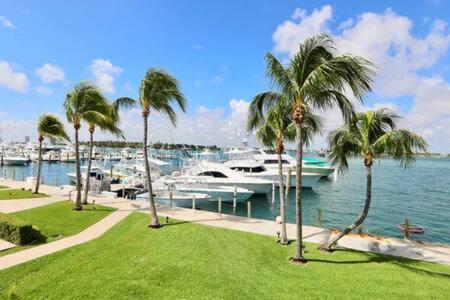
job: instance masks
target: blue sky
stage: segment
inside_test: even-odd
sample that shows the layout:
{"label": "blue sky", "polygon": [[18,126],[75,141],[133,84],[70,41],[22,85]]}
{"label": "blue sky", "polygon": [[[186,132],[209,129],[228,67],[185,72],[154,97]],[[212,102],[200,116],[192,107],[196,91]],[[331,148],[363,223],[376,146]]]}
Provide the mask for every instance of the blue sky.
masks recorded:
{"label": "blue sky", "polygon": [[[258,92],[269,87],[264,75],[264,54],[269,50],[286,60],[292,52],[291,39],[297,44],[305,36],[324,30],[342,41],[342,47],[374,59],[378,66],[385,69],[400,62],[393,72],[385,72],[381,70],[374,93],[368,96],[364,108],[382,104],[390,105],[408,116],[405,124],[430,137],[433,149],[450,152],[450,144],[441,141],[440,128],[450,123],[450,107],[440,99],[428,119],[439,119],[437,124],[419,120],[416,115],[420,107],[429,105],[419,101],[428,91],[418,90],[416,86],[429,84],[432,91],[437,83],[442,90],[436,97],[445,99],[450,77],[449,32],[446,24],[449,20],[450,2],[443,0],[419,1],[360,1],[19,1],[0,1],[0,121],[2,125],[0,135],[12,139],[25,133],[8,130],[9,126],[29,130],[25,122],[36,119],[39,114],[45,111],[60,114],[65,92],[78,81],[88,79],[98,83],[110,99],[123,95],[136,96],[138,83],[149,66],[159,66],[168,70],[180,80],[182,89],[189,102],[189,110],[182,124],[196,121],[210,110],[223,123],[211,125],[220,128],[235,120],[238,125],[246,103]],[[388,40],[374,45],[369,39],[373,33],[373,39],[382,40],[389,35]],[[383,57],[370,50],[378,47],[385,52]],[[355,32],[363,25],[368,38]],[[172,138],[183,137],[186,133],[173,131]],[[418,64],[413,67],[404,67],[407,60]],[[397,79],[405,81],[400,89],[395,83]],[[370,22],[380,30],[372,32]],[[405,69],[395,77],[391,75],[401,69]],[[366,47],[359,48],[354,45],[365,43]],[[124,126],[133,128],[130,123]],[[409,21],[411,26],[405,29]],[[393,32],[399,32],[398,38]],[[130,139],[136,138],[130,133]]]}

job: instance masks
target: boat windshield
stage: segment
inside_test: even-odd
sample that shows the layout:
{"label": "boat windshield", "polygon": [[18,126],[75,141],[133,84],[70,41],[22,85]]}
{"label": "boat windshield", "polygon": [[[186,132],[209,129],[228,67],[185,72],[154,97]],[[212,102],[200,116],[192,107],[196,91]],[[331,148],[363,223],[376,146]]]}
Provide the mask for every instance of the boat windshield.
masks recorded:
{"label": "boat windshield", "polygon": [[263,172],[266,170],[261,166],[257,166],[259,167],[231,167],[232,170],[241,171],[248,173],[258,173]]}
{"label": "boat windshield", "polygon": [[[277,164],[278,162],[278,160],[274,159],[266,159],[268,160],[264,160],[264,164]],[[288,164],[290,163],[286,160],[282,160],[282,164]]]}
{"label": "boat windshield", "polygon": [[206,172],[202,172],[197,175],[200,176],[210,176],[218,178],[226,178],[228,177],[224,174],[220,172],[214,171],[208,171]]}

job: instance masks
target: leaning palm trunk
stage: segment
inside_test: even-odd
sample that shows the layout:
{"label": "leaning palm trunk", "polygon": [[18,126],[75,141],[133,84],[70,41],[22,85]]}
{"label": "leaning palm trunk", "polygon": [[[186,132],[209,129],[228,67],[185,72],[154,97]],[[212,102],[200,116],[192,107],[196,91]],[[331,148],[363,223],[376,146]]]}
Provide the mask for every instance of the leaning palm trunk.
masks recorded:
{"label": "leaning palm trunk", "polygon": [[371,195],[372,181],[371,166],[366,166],[367,185],[366,188],[366,199],[364,207],[362,212],[358,219],[351,225],[346,228],[339,234],[326,243],[320,246],[320,250],[330,251],[331,247],[337,243],[342,237],[346,235],[359,226],[363,223],[368,214],[371,202]]}
{"label": "leaning palm trunk", "polygon": [[303,143],[301,130],[302,124],[302,116],[301,110],[296,110],[294,118],[296,123],[296,187],[296,239],[297,239],[295,256],[291,258],[292,261],[302,263],[307,262],[303,256],[302,228],[302,197],[301,193],[302,181],[302,169]]}
{"label": "leaning palm trunk", "polygon": [[88,163],[86,175],[86,180],[84,189],[83,204],[87,204],[88,202],[88,194],[90,186],[90,176],[92,164],[93,148],[93,134],[95,129],[92,125],[89,129],[90,135],[89,153],[88,158]]}
{"label": "leaning palm trunk", "polygon": [[76,175],[77,179],[76,186],[77,191],[75,205],[74,209],[77,210],[82,210],[81,195],[81,184],[82,178],[80,166],[80,162],[79,143],[78,136],[79,130],[79,126],[75,127],[75,145],[76,165]]}
{"label": "leaning palm trunk", "polygon": [[39,146],[38,163],[38,170],[36,184],[35,188],[35,192],[36,194],[39,193],[39,189],[41,177],[42,167],[42,144],[43,138],[41,137],[39,137]]}
{"label": "leaning palm trunk", "polygon": [[150,208],[151,222],[149,226],[149,227],[154,228],[159,228],[160,226],[158,218],[154,201],[152,186],[150,170],[148,158],[147,146],[148,124],[148,112],[144,112],[143,114],[144,124],[144,141],[143,145],[144,159],[145,168],[147,180],[148,193],[148,197]]}
{"label": "leaning palm trunk", "polygon": [[[282,158],[281,151],[277,151],[278,156],[278,160],[279,182],[280,204],[280,213],[282,225],[281,223],[281,238],[279,242],[284,245],[288,244],[288,240],[286,231],[285,210],[285,198],[283,186],[283,177]],[[289,189],[288,185],[286,188]]]}

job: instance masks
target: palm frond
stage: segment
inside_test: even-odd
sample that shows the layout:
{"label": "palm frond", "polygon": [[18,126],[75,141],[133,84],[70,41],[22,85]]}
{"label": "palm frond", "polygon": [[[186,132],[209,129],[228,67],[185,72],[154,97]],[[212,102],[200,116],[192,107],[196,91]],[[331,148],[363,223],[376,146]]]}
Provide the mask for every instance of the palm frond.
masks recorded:
{"label": "palm frond", "polygon": [[58,140],[58,141],[67,140],[69,141],[70,139],[65,130],[64,126],[57,116],[50,114],[43,113],[39,118],[38,123],[38,135],[44,138],[52,138]]}

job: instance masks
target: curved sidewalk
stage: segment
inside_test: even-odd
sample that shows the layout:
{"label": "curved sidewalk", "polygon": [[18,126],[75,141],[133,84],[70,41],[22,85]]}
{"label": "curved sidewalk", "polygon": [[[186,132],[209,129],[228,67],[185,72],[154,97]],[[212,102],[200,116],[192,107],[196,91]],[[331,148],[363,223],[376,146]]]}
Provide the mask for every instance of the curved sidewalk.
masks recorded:
{"label": "curved sidewalk", "polygon": [[75,235],[52,242],[11,254],[0,257],[0,270],[8,268],[46,255],[84,243],[94,239],[100,236],[131,213],[131,211],[116,211],[79,233]]}

